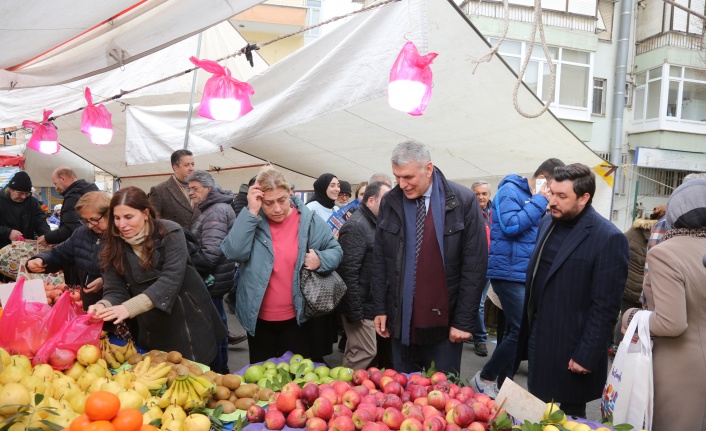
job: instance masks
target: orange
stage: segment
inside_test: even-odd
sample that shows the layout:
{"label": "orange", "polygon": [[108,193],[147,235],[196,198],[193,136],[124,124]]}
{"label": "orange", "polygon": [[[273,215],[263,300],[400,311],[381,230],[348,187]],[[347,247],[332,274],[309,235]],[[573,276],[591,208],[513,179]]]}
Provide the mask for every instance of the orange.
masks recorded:
{"label": "orange", "polygon": [[103,420],[99,420],[97,421],[92,422],[83,430],[86,431],[115,431],[115,429],[113,425],[108,421]]}
{"label": "orange", "polygon": [[115,394],[105,391],[97,391],[88,396],[85,403],[85,414],[93,421],[109,421],[116,416],[120,409],[120,400]]}
{"label": "orange", "polygon": [[159,431],[159,428],[149,424],[143,424],[140,430],[141,431]]}
{"label": "orange", "polygon": [[70,430],[73,431],[83,431],[91,422],[91,421],[86,414],[82,414],[74,419],[71,424],[70,426]]}
{"label": "orange", "polygon": [[143,416],[141,412],[137,409],[125,409],[119,411],[117,415],[113,418],[111,422],[115,429],[115,431],[139,431],[143,423]]}

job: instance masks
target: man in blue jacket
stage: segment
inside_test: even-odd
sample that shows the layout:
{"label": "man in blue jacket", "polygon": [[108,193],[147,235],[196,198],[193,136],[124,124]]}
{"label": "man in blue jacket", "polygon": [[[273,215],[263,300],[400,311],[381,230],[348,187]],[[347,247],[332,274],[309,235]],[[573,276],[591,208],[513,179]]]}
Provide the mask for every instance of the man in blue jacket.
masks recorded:
{"label": "man in blue jacket", "polygon": [[526,272],[528,263],[534,249],[538,226],[546,211],[550,194],[545,182],[552,178],[555,167],[565,165],[560,159],[551,158],[542,163],[531,178],[527,179],[515,174],[508,175],[500,183],[493,204],[490,247],[487,276],[500,300],[506,320],[505,330],[502,340],[482,370],[475,375],[471,382],[475,391],[486,394],[492,398],[497,396],[498,384],[502,385],[505,378],[513,375],[522,310],[524,305]]}

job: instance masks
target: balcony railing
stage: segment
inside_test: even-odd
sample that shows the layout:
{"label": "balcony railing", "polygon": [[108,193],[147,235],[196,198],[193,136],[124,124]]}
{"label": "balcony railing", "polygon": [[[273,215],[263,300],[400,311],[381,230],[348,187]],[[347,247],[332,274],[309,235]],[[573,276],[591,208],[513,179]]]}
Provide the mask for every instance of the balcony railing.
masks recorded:
{"label": "balcony railing", "polygon": [[[597,19],[592,17],[548,10],[544,10],[542,13],[543,24],[547,26],[566,28],[571,30],[595,33],[597,26]],[[481,16],[499,19],[504,19],[504,13],[502,3],[482,1],[469,1],[464,7],[464,12],[471,18],[474,16]],[[534,18],[534,10],[530,7],[515,5],[510,5],[509,10],[509,20],[514,21],[532,23]]]}
{"label": "balcony railing", "polygon": [[701,36],[693,35],[688,35],[683,33],[669,32],[650,37],[637,43],[637,55],[645,53],[666,46],[683,48],[695,50],[699,50],[703,49],[703,41]]}

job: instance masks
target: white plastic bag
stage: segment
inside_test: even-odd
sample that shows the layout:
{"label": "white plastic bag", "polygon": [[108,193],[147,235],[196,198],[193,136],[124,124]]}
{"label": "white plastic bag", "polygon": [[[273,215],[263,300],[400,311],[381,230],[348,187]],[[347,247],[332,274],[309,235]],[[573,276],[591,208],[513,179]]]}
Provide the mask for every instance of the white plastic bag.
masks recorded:
{"label": "white plastic bag", "polygon": [[[635,314],[618,349],[604,388],[601,409],[603,419],[616,424],[628,423],[636,429],[651,430],[653,411],[653,399],[654,393],[652,359],[652,343],[649,330],[649,321],[650,311],[642,310]],[[639,339],[636,343],[632,343],[633,335],[638,335]]]}

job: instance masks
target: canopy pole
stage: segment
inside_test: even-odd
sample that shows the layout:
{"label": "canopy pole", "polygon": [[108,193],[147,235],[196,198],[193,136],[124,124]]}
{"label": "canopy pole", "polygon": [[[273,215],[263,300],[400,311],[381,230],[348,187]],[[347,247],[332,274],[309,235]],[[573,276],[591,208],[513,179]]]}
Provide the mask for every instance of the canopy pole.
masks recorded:
{"label": "canopy pole", "polygon": [[[189,103],[189,107],[185,134],[184,143],[183,149],[187,149],[189,140],[189,135],[192,115],[193,105],[193,99],[197,80],[197,76],[198,68],[193,73],[192,84]],[[199,33],[197,43],[196,57],[200,59],[200,53],[202,38],[202,33]]]}

